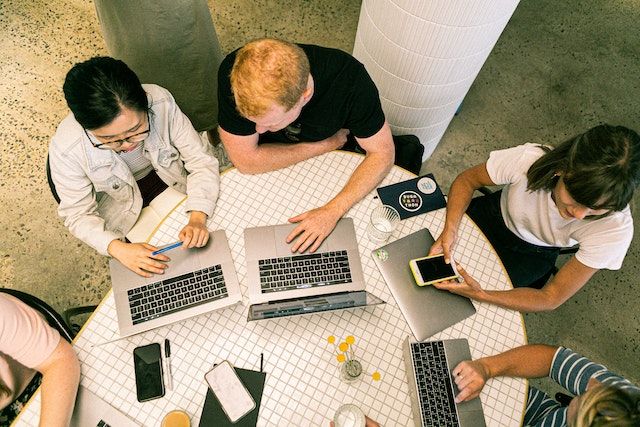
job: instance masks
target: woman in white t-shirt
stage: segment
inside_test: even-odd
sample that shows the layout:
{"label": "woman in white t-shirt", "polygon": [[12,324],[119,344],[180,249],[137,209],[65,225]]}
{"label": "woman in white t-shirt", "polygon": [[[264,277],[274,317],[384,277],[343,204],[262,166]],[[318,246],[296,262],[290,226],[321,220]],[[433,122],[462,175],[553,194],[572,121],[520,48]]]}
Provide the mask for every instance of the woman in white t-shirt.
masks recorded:
{"label": "woman in white t-shirt", "polygon": [[27,400],[38,384],[32,382],[38,370],[42,375],[41,386],[41,411],[40,426],[69,426],[80,376],[80,365],[71,344],[60,337],[59,333],[48,324],[40,314],[14,297],[0,292],[0,425],[8,425]]}
{"label": "woman in white t-shirt", "polygon": [[[457,237],[458,226],[465,211],[486,235],[503,263],[515,288],[507,291],[486,291],[460,267],[464,283],[444,282],[435,286],[476,300],[522,311],[531,312],[555,309],[571,297],[600,269],[619,270],[633,235],[633,222],[628,205],[640,180],[640,137],[636,132],[621,126],[600,125],[553,148],[532,144],[527,144],[491,153],[488,161],[466,170],[455,179],[450,191],[444,230],[431,248],[430,254],[444,253],[446,260],[450,260]],[[577,253],[548,281],[560,248],[579,246]],[[482,186],[504,185],[502,191],[472,200],[472,193]]]}

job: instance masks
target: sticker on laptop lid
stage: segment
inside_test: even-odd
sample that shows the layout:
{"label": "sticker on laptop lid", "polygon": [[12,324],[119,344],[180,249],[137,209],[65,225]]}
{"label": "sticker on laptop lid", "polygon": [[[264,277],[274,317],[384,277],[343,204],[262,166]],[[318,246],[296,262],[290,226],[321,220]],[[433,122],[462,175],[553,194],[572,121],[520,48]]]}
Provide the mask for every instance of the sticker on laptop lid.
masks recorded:
{"label": "sticker on laptop lid", "polygon": [[389,256],[388,252],[384,249],[377,249],[374,253],[377,258],[381,261],[386,261],[389,257]]}

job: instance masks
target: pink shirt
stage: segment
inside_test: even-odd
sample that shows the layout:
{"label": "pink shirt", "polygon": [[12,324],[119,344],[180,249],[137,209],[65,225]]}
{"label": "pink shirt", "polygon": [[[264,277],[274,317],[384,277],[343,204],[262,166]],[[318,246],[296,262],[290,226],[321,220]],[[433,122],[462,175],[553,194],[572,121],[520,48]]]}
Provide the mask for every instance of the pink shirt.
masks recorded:
{"label": "pink shirt", "polygon": [[0,292],[0,379],[9,389],[9,395],[0,395],[0,408],[4,408],[20,395],[36,373],[35,369],[50,357],[60,340],[60,335],[56,330],[49,326],[45,319],[36,311],[12,296]]}

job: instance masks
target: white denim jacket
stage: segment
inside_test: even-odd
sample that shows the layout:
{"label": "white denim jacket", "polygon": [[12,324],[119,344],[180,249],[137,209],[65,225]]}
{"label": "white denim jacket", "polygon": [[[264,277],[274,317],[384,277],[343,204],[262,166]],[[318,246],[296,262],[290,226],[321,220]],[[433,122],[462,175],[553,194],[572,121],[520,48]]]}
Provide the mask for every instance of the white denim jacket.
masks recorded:
{"label": "white denim jacket", "polygon": [[[59,125],[49,147],[49,159],[52,178],[61,201],[57,211],[72,234],[104,255],[108,255],[107,248],[111,241],[123,238],[134,225],[142,209],[142,196],[131,171],[117,153],[111,150],[95,148],[71,112]],[[213,156],[211,148],[206,141],[202,141],[188,119],[180,110],[171,94],[165,89],[156,85],[144,84],[143,88],[147,93],[150,109],[149,115],[150,135],[144,140],[143,153],[151,162],[158,175],[166,184],[187,195],[186,211],[202,211],[210,217],[213,213],[219,190],[219,177],[218,160]]]}

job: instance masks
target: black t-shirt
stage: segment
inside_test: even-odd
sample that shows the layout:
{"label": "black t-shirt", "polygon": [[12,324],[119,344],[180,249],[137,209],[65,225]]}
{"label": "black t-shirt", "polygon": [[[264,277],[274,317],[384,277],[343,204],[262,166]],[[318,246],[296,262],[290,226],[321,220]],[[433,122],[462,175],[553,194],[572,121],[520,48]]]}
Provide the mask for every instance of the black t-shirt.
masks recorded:
{"label": "black t-shirt", "polygon": [[[340,50],[311,45],[298,44],[306,54],[310,63],[310,71],[314,81],[314,94],[308,103],[302,108],[300,116],[289,127],[277,132],[267,132],[260,136],[260,142],[280,142],[289,143],[301,141],[310,142],[323,140],[333,135],[341,128],[349,129],[354,137],[365,138],[372,136],[382,128],[385,119],[380,102],[377,88],[362,64],[350,55]],[[230,83],[230,74],[236,55],[237,50],[228,55],[221,64],[218,75],[218,96],[219,108],[218,119],[220,127],[231,134],[240,135],[251,135],[255,133],[255,123],[242,117],[237,110]]]}

